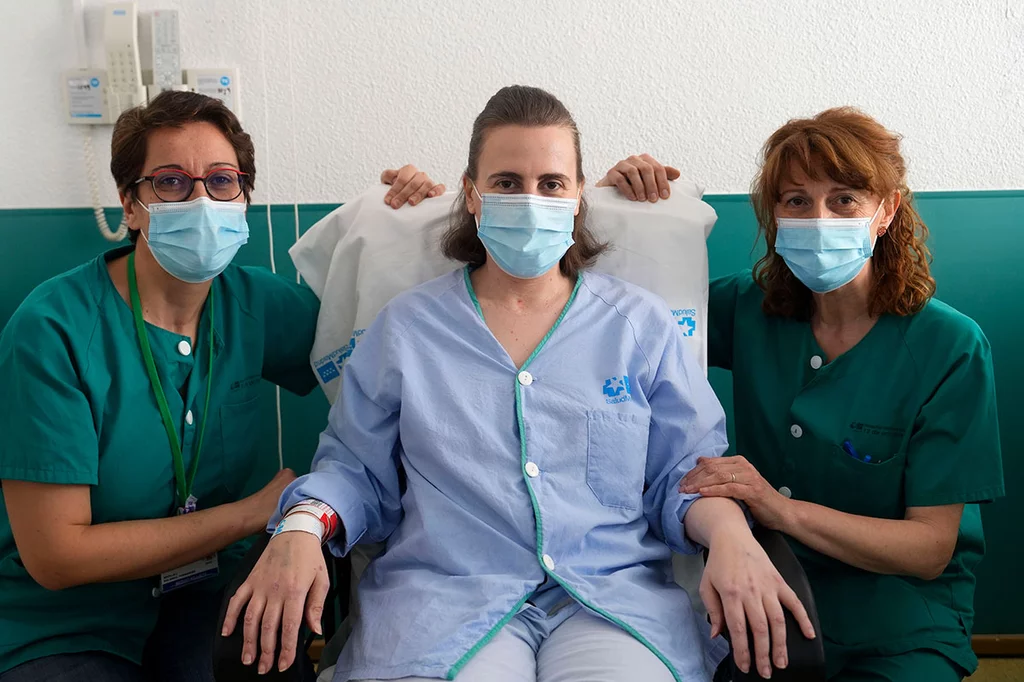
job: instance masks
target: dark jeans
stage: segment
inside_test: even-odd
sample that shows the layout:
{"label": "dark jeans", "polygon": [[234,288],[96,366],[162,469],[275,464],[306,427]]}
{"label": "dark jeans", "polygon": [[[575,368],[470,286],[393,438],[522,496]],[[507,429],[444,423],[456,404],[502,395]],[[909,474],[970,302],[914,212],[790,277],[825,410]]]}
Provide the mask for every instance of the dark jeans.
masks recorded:
{"label": "dark jeans", "polygon": [[147,641],[141,666],[107,652],[85,652],[53,655],[27,662],[0,675],[0,682],[39,682],[45,680],[51,682],[214,682],[212,666],[212,649],[222,595],[218,593],[200,592],[187,590],[163,596],[157,624]]}
{"label": "dark jeans", "polygon": [[0,675],[0,682],[33,682],[45,680],[49,682],[85,682],[92,679],[98,682],[149,682],[141,667],[127,660],[106,652],[84,652],[82,653],[52,655],[24,663]]}

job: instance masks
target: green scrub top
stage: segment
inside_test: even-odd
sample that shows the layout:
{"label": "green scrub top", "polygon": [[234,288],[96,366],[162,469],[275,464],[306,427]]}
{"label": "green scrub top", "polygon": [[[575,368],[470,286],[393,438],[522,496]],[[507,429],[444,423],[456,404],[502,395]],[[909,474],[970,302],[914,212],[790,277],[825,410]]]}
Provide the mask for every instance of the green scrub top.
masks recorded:
{"label": "green scrub top", "polygon": [[[808,575],[819,612],[830,676],[836,674],[852,657],[894,655],[918,649],[935,650],[971,672],[978,666],[970,644],[976,568],[985,548],[978,504],[1004,495],[990,344],[974,320],[933,299],[919,313],[904,317],[884,315],[853,349],[829,363],[807,323],[763,314],[763,295],[749,271],[711,281],[709,296],[709,364],[733,371],[736,452],[745,456],[774,488],[786,495],[856,515],[902,520],[908,507],[966,503],[953,558],[940,577],[931,581],[872,573],[841,563],[794,542],[795,549]],[[849,441],[856,459],[843,445]]]}
{"label": "green scrub top", "polygon": [[[0,334],[0,479],[90,485],[93,524],[168,517],[175,505],[175,487],[170,446],[145,367],[130,307],[120,296],[108,274],[107,261],[128,255],[130,246],[109,253],[40,285],[26,298]],[[213,282],[216,297],[210,413],[193,492],[201,509],[239,500],[254,468],[260,416],[257,406],[262,378],[302,395],[317,386],[309,360],[320,303],[311,290],[261,269],[231,266]],[[81,586],[53,592],[32,580],[18,554],[5,507],[0,503],[0,673],[26,661],[58,653],[106,651],[140,663],[145,641],[155,624],[161,600],[152,594],[159,578]],[[178,431],[187,470],[203,420],[209,357],[209,319],[204,309],[195,349],[188,338],[147,324],[155,361]],[[220,576],[184,589],[219,590],[230,578],[242,548],[237,545],[220,553]]]}

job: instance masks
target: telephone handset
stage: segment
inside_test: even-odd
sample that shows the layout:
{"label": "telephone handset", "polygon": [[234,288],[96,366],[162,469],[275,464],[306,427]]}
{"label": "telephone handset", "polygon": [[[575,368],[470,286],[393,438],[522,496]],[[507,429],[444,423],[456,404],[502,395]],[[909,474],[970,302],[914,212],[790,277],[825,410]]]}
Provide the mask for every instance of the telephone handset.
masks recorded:
{"label": "telephone handset", "polygon": [[146,103],[146,93],[142,80],[139,45],[137,7],[135,2],[108,3],[105,7],[104,30],[104,42],[108,76],[110,106],[118,113]]}

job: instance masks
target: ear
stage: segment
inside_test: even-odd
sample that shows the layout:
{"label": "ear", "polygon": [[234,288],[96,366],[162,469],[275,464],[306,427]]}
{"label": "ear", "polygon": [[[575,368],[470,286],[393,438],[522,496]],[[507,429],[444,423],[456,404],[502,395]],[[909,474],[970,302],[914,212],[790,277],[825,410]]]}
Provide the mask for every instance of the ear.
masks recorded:
{"label": "ear", "polygon": [[144,225],[148,223],[148,215],[141,215],[147,212],[139,206],[131,190],[119,190],[119,198],[124,214],[125,220],[130,230],[141,230]]}
{"label": "ear", "polygon": [[900,191],[896,190],[887,198],[885,207],[882,214],[879,227],[879,232],[883,233],[887,231],[893,220],[898,209],[902,202],[902,196]]}
{"label": "ear", "polygon": [[469,177],[465,174],[463,174],[462,181],[464,195],[468,212],[472,214],[478,213],[480,203],[474,190],[474,186]]}
{"label": "ear", "polygon": [[582,194],[584,190],[585,186],[585,180],[581,180],[578,185],[578,194],[577,201],[574,213],[574,216],[578,216],[580,212],[582,203]]}

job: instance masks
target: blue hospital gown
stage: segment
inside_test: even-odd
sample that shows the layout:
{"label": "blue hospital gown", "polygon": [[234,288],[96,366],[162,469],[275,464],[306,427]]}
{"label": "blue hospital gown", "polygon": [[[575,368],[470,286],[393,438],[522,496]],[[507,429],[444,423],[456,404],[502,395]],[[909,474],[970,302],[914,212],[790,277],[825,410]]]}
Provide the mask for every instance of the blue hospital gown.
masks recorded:
{"label": "blue hospital gown", "polygon": [[524,366],[518,369],[485,324],[465,268],[399,295],[382,310],[344,367],[342,387],[308,475],[298,478],[284,493],[273,527],[283,511],[303,498],[323,499],[339,513],[345,528],[331,542],[331,551],[342,556],[356,543],[387,541],[385,553],[371,563],[359,584],[360,617],[339,661],[335,680],[416,676],[452,679],[479,648],[507,623],[548,576],[584,607],[618,625],[653,651],[679,680],[703,680],[727,651],[722,640],[710,641],[685,592],[671,580],[670,552],[693,553],[698,549],[685,535],[681,521],[696,496],[678,493],[677,484],[700,456],[719,457],[727,447],[724,412],[699,366],[684,346],[679,328],[664,301],[649,292],[609,276],[583,273],[559,321]]}

